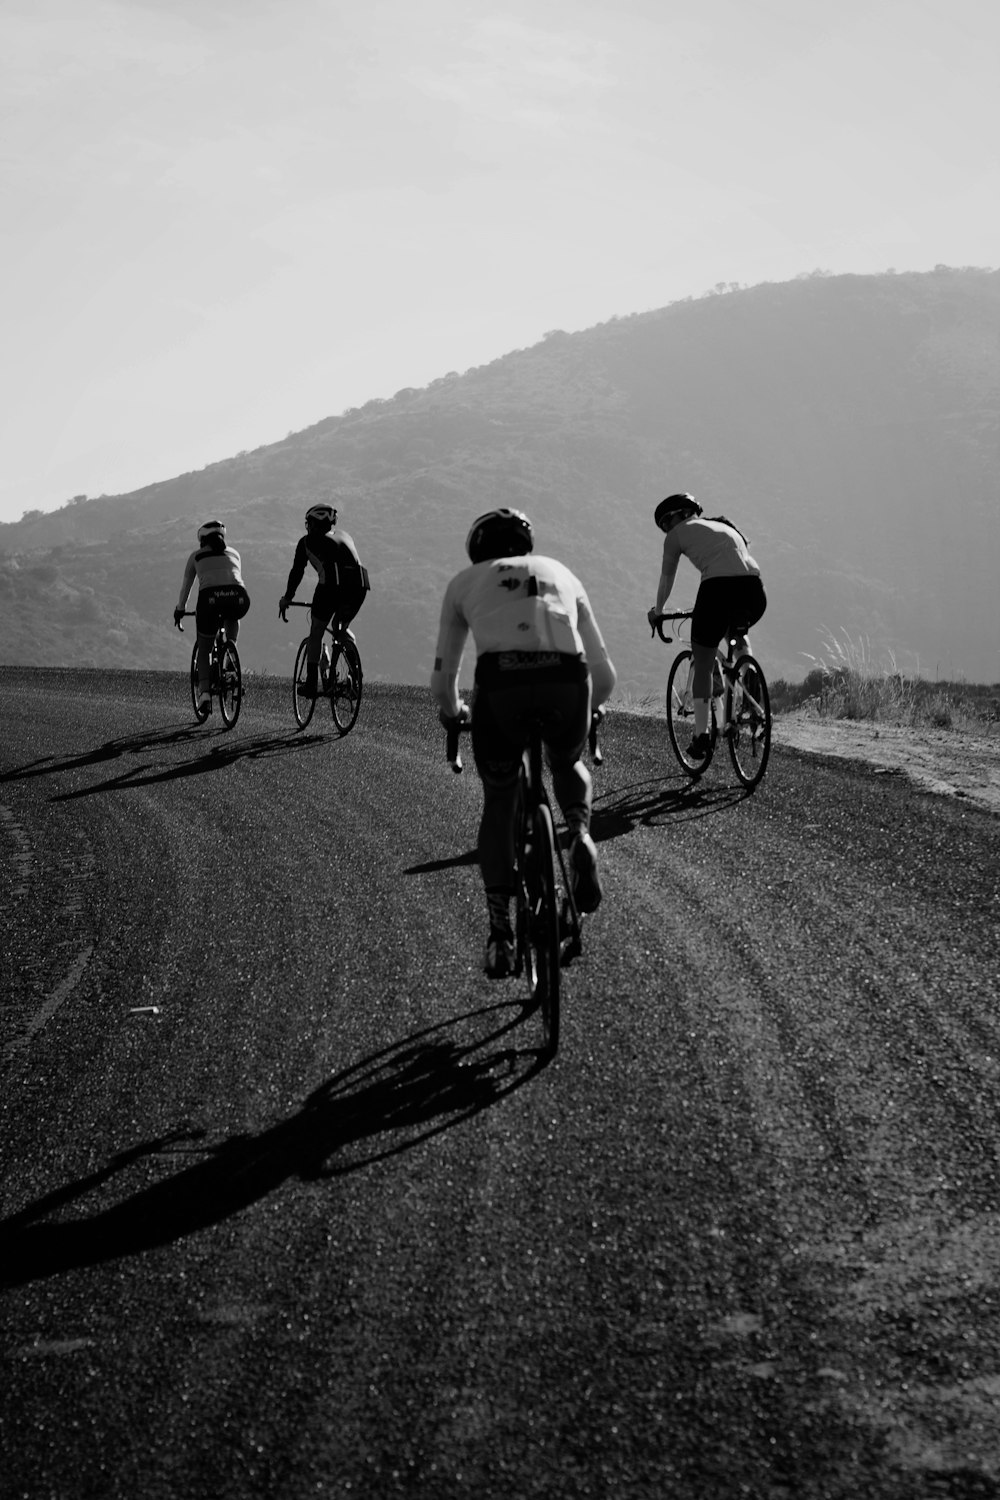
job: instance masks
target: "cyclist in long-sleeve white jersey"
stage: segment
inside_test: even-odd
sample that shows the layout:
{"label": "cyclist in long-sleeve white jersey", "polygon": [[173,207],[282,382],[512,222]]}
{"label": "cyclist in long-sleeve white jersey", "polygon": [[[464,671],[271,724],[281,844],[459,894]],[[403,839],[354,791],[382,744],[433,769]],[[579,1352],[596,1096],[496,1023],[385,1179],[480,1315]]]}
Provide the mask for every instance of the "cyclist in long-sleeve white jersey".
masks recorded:
{"label": "cyclist in long-sleeve white jersey", "polygon": [[767,602],[758,564],[751,555],[742,532],[724,517],[704,518],[701,505],[688,493],[675,493],[658,502],[653,521],[665,534],[661,569],[655,605],[646,616],[653,625],[670,596],[680,558],[685,555],[698,570],[701,578],[692,615],[691,638],[694,671],[693,682],[694,736],[687,752],[695,759],[703,758],[710,748],[709,721],[713,668],[717,647],[729,631],[740,629],[738,653],[750,650],[747,631],[763,616]]}
{"label": "cyclist in long-sleeve white jersey", "polygon": [[189,556],[185,568],[178,603],[174,610],[174,624],[180,626],[193,585],[198,582],[198,593],[196,605],[197,657],[199,708],[212,709],[209,689],[211,646],[220,625],[224,624],[230,641],[236,642],[239,632],[239,623],[250,607],[250,600],[243,583],[240,554],[226,543],[226,529],[224,523],[215,520],[204,523],[198,530],[198,548]]}
{"label": "cyclist in long-sleeve white jersey", "polygon": [[514,971],[514,942],[509,910],[515,880],[515,819],[519,767],[528,738],[527,719],[538,715],[557,800],[570,832],[569,863],[574,875],[576,904],[581,911],[594,911],[602,898],[595,848],[589,832],[592,791],[590,775],[582,759],[593,711],[609,697],[617,678],[583,585],[567,567],[552,558],[533,555],[532,522],[522,512],[501,508],[477,518],[465,544],[472,563],[450,581],[444,597],[431,689],[444,720],[468,716],[457,687],[462,655],[471,632],[477,652],[472,737],[474,758],[483,786],[484,801],[479,833],[479,857],[490,917],[485,966],[488,976],[501,979]]}

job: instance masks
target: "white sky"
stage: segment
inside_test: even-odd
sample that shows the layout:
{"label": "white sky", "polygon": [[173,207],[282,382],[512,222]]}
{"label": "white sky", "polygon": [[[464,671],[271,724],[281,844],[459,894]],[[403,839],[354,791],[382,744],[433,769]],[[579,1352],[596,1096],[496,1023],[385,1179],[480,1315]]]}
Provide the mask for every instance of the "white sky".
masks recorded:
{"label": "white sky", "polygon": [[867,272],[1000,263],[1000,108],[998,0],[455,0],[0,0],[0,328],[0,521],[80,494],[120,493],[272,441],[322,418],[536,342],[551,328],[575,330],[732,282],[782,281],[814,269]]}

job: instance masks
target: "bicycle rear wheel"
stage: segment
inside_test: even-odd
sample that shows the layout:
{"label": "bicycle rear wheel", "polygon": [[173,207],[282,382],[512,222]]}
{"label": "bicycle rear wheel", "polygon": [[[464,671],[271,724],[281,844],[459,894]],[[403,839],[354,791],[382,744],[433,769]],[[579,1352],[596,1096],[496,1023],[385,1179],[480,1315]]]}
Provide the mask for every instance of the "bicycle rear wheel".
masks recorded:
{"label": "bicycle rear wheel", "polygon": [[728,744],[734,770],[744,786],[752,790],[763,777],[769,758],[771,739],[771,712],[767,685],[760,664],[751,655],[742,655],[734,667],[735,679],[727,691]]}
{"label": "bicycle rear wheel", "polygon": [[559,1043],[561,962],[559,913],[555,875],[556,844],[551,812],[544,803],[525,815],[525,826],[521,854],[516,937],[519,963],[527,977],[530,999],[538,1008],[542,1029],[544,1053],[554,1056]]}
{"label": "bicycle rear wheel", "polygon": [[218,655],[218,692],[221,715],[226,728],[231,729],[235,724],[239,716],[242,700],[242,677],[240,660],[237,648],[234,642],[225,640]]}
{"label": "bicycle rear wheel", "polygon": [[671,667],[668,677],[666,693],[666,714],[669,739],[675,755],[682,769],[693,778],[701,776],[711,762],[716,737],[712,735],[708,753],[700,759],[690,756],[688,748],[694,736],[694,716],[693,699],[690,689],[690,675],[694,657],[690,650],[684,650],[677,655]]}
{"label": "bicycle rear wheel", "polygon": [[198,653],[198,647],[196,642],[192,650],[190,673],[190,689],[195,719],[199,723],[204,723],[211,711],[210,704],[203,708],[199,708],[199,698],[198,665],[197,661]]}
{"label": "bicycle rear wheel", "polygon": [[359,713],[363,687],[361,662],[357,647],[348,638],[337,650],[330,672],[329,687],[332,716],[341,736],[345,735],[353,728]]}
{"label": "bicycle rear wheel", "polygon": [[307,663],[308,638],[304,638],[300,644],[296,656],[293,673],[292,693],[293,697],[293,708],[296,720],[300,728],[305,728],[311,720],[315,707],[315,698],[307,696],[304,691]]}

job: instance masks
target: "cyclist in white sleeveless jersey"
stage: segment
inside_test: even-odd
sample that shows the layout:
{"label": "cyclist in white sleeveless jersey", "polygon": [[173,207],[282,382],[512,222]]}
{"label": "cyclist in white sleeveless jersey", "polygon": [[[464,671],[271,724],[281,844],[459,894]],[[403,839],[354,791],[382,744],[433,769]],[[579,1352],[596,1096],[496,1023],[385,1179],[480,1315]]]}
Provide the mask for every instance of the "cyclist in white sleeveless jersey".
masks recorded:
{"label": "cyclist in white sleeveless jersey", "polygon": [[665,533],[661,570],[655,605],[647,614],[652,625],[663,611],[672,588],[680,558],[685,555],[701,575],[691,622],[691,640],[694,671],[693,683],[694,735],[687,753],[694,759],[703,759],[710,747],[709,722],[714,660],[717,648],[729,631],[739,626],[743,632],[738,639],[737,654],[750,649],[747,631],[763,616],[767,603],[759,568],[738,528],[725,517],[706,518],[700,504],[688,493],[676,493],[659,502],[653,515],[656,526]]}
{"label": "cyclist in white sleeveless jersey", "polygon": [[250,600],[243,583],[240,554],[226,543],[226,526],[216,519],[202,524],[197,533],[199,546],[189,557],[186,564],[178,602],[174,612],[174,624],[180,626],[194,582],[198,583],[195,619],[197,636],[198,707],[210,710],[210,650],[220,625],[224,623],[229,639],[235,643],[239,633],[239,623],[250,607]]}
{"label": "cyclist in white sleeveless jersey", "polygon": [[593,712],[609,697],[617,677],[582,583],[556,559],[533,555],[533,530],[527,515],[502,507],[477,518],[465,543],[471,564],[451,580],[444,597],[431,689],[444,723],[469,715],[457,687],[462,656],[470,631],[477,651],[476,688],[472,718],[472,749],[485,796],[479,834],[479,858],[490,918],[484,970],[492,979],[511,975],[515,959],[510,907],[514,886],[516,797],[521,758],[528,741],[527,718],[539,715],[555,794],[570,833],[569,861],[577,905],[582,912],[594,911],[602,898],[595,847],[589,832],[592,792],[591,777],[582,759]]}

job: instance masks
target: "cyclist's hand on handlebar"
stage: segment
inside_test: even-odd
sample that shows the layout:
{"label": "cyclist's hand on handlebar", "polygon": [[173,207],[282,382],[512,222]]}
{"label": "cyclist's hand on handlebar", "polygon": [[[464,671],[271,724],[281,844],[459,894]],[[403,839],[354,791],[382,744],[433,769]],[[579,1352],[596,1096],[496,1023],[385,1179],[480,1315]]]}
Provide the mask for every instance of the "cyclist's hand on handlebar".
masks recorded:
{"label": "cyclist's hand on handlebar", "polygon": [[183,629],[182,622],[185,612],[183,609],[175,608],[173,612],[173,618],[175,627],[181,630]]}
{"label": "cyclist's hand on handlebar", "polygon": [[448,715],[443,709],[439,711],[439,721],[446,730],[467,725],[471,719],[471,713],[467,704],[460,700],[458,715]]}
{"label": "cyclist's hand on handlebar", "polygon": [[656,626],[662,617],[661,612],[654,607],[647,611],[647,619],[651,629],[655,631]]}
{"label": "cyclist's hand on handlebar", "polygon": [[283,595],[278,602],[278,610],[279,616],[283,622],[287,623],[287,611],[290,601]]}

